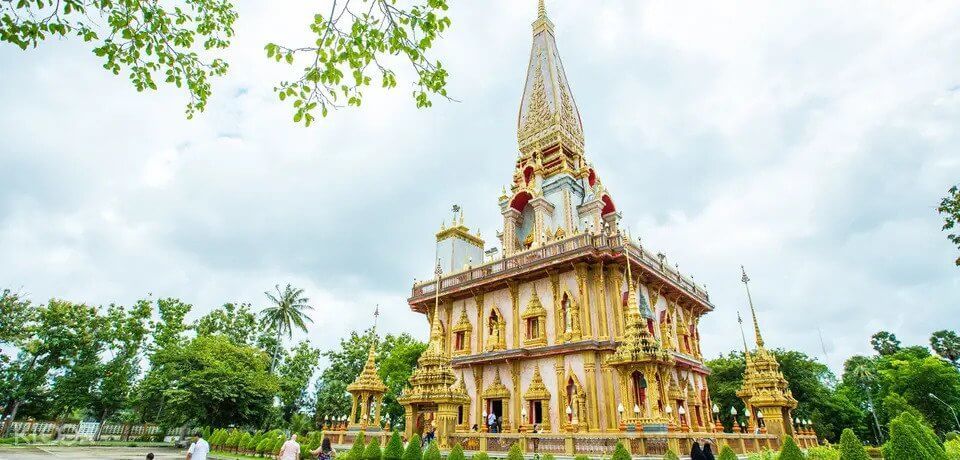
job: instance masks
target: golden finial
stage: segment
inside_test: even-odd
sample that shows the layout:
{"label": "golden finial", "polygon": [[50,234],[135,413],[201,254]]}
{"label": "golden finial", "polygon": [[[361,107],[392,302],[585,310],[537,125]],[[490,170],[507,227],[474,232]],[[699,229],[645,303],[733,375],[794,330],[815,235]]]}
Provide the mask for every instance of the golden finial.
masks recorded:
{"label": "golden finial", "polygon": [[764,347],[764,343],[761,334],[751,295],[748,284],[750,280],[745,271],[745,270],[742,264],[741,267],[742,275],[741,280],[745,287],[754,325],[756,340],[758,349],[762,349]]}
{"label": "golden finial", "polygon": [[538,0],[538,19],[546,19],[547,15],[546,13],[545,2],[544,0]]}

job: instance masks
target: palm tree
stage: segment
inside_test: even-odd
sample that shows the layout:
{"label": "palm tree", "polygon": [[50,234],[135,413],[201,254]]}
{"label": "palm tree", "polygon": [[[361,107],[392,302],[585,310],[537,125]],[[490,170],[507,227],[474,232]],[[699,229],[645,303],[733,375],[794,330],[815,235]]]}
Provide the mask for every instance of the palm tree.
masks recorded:
{"label": "palm tree", "polygon": [[878,445],[880,444],[883,437],[883,435],[876,415],[875,408],[872,398],[871,383],[875,382],[876,376],[872,364],[868,362],[860,362],[852,370],[853,376],[863,384],[866,392],[871,413],[873,417],[878,437],[877,440]]}
{"label": "palm tree", "polygon": [[312,322],[311,318],[307,316],[306,311],[312,311],[313,307],[308,304],[309,299],[303,295],[303,289],[293,287],[288,283],[282,292],[279,285],[275,285],[276,295],[268,291],[263,292],[274,305],[264,309],[261,313],[261,319],[265,325],[276,331],[276,344],[272,358],[270,371],[273,371],[282,334],[290,338],[295,328],[306,333],[306,322]]}

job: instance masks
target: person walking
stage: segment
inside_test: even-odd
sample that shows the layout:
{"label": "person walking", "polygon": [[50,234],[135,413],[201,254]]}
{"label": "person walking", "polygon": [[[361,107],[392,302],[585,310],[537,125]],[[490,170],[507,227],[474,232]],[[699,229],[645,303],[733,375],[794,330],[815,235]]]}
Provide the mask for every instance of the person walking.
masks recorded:
{"label": "person walking", "polygon": [[497,419],[496,415],[492,412],[488,415],[487,423],[488,427],[488,431],[492,433],[496,433],[496,419]]}
{"label": "person walking", "polygon": [[301,447],[297,441],[297,434],[292,434],[289,440],[286,441],[282,446],[279,453],[278,460],[300,460]]}
{"label": "person walking", "polygon": [[194,441],[189,448],[186,455],[186,460],[207,460],[207,455],[210,450],[209,444],[202,437],[202,433],[198,430],[194,435]]}
{"label": "person walking", "polygon": [[690,456],[691,460],[706,460],[706,459],[700,445],[698,441],[694,441],[691,449]]}
{"label": "person walking", "polygon": [[705,439],[703,447],[703,452],[705,460],[715,460],[715,457],[712,451],[711,443]]}
{"label": "person walking", "polygon": [[324,437],[320,447],[318,449],[311,451],[311,455],[316,456],[317,460],[331,460],[336,457],[336,451],[331,447],[330,438]]}

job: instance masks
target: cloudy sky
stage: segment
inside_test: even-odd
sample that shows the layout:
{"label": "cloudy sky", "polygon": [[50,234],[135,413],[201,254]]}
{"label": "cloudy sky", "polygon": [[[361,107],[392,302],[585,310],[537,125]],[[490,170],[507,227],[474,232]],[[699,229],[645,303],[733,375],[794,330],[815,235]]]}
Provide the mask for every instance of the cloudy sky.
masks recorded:
{"label": "cloudy sky", "polygon": [[[454,1],[450,13],[455,25],[436,50],[452,74],[449,90],[459,102],[438,102],[431,110],[416,110],[403,83],[392,93],[369,90],[362,110],[340,110],[310,129],[292,124],[290,110],[276,100],[271,88],[292,70],[265,59],[264,42],[308,43],[307,23],[323,2],[241,1],[229,76],[217,81],[208,111],[191,121],[183,119],[184,94],[168,89],[138,95],[125,78],[108,75],[83,43],[54,41],[28,53],[0,45],[0,255],[0,285],[22,290],[39,302],[53,296],[99,304],[132,302],[147,295],[179,297],[195,306],[194,317],[229,300],[264,305],[263,290],[288,282],[305,288],[316,309],[309,339],[326,348],[350,330],[369,325],[373,304],[381,304],[383,329],[427,336],[426,324],[404,303],[413,279],[430,276],[434,234],[454,202],[464,207],[468,223],[491,239],[501,222],[496,200],[516,158],[515,125],[535,13],[535,1]],[[824,357],[818,334],[821,330],[828,363],[836,369],[847,355],[869,351],[868,337],[881,328],[895,332],[905,343],[926,343],[931,330],[960,327],[960,271],[951,264],[957,253],[942,234],[935,206],[948,187],[960,179],[960,11],[953,2],[803,2],[711,3],[549,0],[548,11],[556,26],[559,48],[583,118],[588,154],[634,233],[707,285],[717,308],[701,322],[705,354],[711,356],[738,347],[737,311],[746,305],[738,267],[746,264],[768,344]]]}

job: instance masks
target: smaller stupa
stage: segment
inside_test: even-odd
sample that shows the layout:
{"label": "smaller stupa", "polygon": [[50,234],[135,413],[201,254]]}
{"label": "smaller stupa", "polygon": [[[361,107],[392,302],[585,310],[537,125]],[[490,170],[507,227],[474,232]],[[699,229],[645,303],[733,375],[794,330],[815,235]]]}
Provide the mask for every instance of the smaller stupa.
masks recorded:
{"label": "smaller stupa", "polygon": [[[367,360],[363,369],[354,382],[347,386],[347,390],[352,396],[351,414],[349,418],[348,430],[355,430],[368,432],[381,430],[380,411],[387,388],[378,374],[376,363],[376,344],[377,340],[376,325],[374,325],[371,344],[369,350]],[[378,307],[374,313],[375,319],[379,314]]]}

